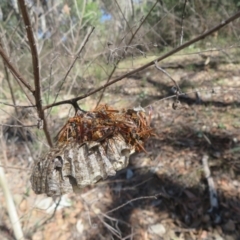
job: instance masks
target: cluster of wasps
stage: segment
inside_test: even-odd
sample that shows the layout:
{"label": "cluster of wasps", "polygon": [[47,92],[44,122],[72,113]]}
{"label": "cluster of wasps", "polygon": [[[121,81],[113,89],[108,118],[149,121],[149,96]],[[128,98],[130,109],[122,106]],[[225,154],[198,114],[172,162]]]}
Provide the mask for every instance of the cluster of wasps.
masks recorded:
{"label": "cluster of wasps", "polygon": [[107,105],[99,105],[95,110],[87,112],[78,112],[75,117],[70,118],[64,126],[57,135],[56,139],[58,143],[66,143],[70,142],[75,141],[80,144],[86,142],[90,141],[103,142],[107,139],[120,134],[125,140],[127,144],[131,145],[136,151],[145,151],[143,144],[150,136],[154,135],[153,130],[150,126],[151,114],[147,115],[144,109],[140,107],[131,109],[127,109],[117,110]]}
{"label": "cluster of wasps", "polygon": [[81,189],[105,179],[110,176],[114,176],[116,172],[124,168],[128,165],[130,155],[136,151],[145,151],[143,144],[147,138],[153,135],[153,130],[150,126],[151,115],[146,115],[144,108],[127,109],[117,110],[106,105],[100,105],[95,110],[87,112],[81,111],[77,111],[75,117],[70,118],[57,135],[56,140],[56,145],[44,156],[35,161],[30,179],[33,191],[37,194],[47,194],[47,196],[58,196],[71,192],[80,193]]}

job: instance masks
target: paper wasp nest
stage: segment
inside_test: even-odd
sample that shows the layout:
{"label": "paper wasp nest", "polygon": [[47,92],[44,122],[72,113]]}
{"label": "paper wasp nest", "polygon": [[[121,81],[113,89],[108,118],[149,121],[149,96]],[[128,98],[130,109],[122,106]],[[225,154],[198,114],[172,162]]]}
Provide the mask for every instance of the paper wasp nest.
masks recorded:
{"label": "paper wasp nest", "polygon": [[80,114],[70,119],[60,131],[57,136],[57,142],[55,147],[50,150],[46,157],[42,158],[35,162],[30,179],[33,189],[36,194],[40,194],[45,193],[49,196],[57,196],[71,192],[79,192],[80,189],[97,182],[102,179],[106,179],[109,176],[113,176],[120,170],[127,167],[130,155],[136,151],[144,150],[142,144],[149,136],[153,135],[152,130],[149,126],[149,122],[143,110],[137,110],[131,109],[119,111],[111,108],[106,105],[102,105],[93,111]]}

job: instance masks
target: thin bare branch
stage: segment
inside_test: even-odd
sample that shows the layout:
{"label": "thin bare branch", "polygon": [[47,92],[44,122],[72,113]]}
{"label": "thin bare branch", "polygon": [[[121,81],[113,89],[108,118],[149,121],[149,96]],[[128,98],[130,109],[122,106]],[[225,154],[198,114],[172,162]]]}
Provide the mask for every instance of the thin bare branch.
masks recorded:
{"label": "thin bare branch", "polygon": [[89,92],[89,93],[82,95],[78,97],[67,100],[54,103],[44,106],[44,110],[52,107],[64,104],[73,104],[71,103],[85,98],[94,94],[111,85],[119,81],[145,69],[155,64],[155,62],[158,62],[178,52],[194,43],[199,41],[201,40],[222,28],[231,22],[239,18],[240,16],[240,11],[239,11],[226,20],[221,22],[220,24],[201,35],[193,39],[174,49],[152,61],[140,67],[129,72],[118,77],[98,88]]}
{"label": "thin bare branch", "polygon": [[152,196],[144,196],[132,199],[121,205],[111,210],[106,212],[105,214],[108,214],[117,210],[118,210],[123,207],[129,204],[130,203],[131,203],[138,200],[149,199],[157,199],[158,196],[162,194],[160,192],[159,194]]}
{"label": "thin bare branch", "polygon": [[[118,65],[121,60],[122,59],[119,59],[114,66],[114,67],[111,72],[107,80],[105,85],[107,85],[101,89],[103,89],[103,91],[102,91],[96,106],[98,106],[100,103],[103,97],[106,87],[117,68]],[[128,45],[130,45],[137,33],[141,27],[148,17],[155,7],[158,2],[158,0],[157,0],[143,20],[141,22],[136,30],[132,35],[130,41],[129,39]],[[128,49],[128,46],[127,46],[124,51],[124,53],[125,55]]]}
{"label": "thin bare branch", "polygon": [[34,83],[35,89],[33,93],[35,98],[35,101],[39,118],[43,120],[43,129],[48,142],[49,146],[53,146],[50,134],[48,128],[47,121],[45,117],[44,111],[42,107],[41,90],[40,76],[39,69],[39,64],[38,53],[34,36],[30,20],[26,6],[26,4],[24,0],[18,0],[19,6],[21,10],[26,30],[30,48],[31,50],[32,60],[34,79]]}
{"label": "thin bare branch", "polygon": [[[16,239],[24,239],[24,237],[21,224],[16,208],[13,198],[13,196],[8,185],[8,182],[3,168],[1,166],[0,168],[0,185],[2,189],[6,202],[8,214],[10,219],[14,234]],[[1,148],[3,152],[3,155],[5,159],[5,162],[9,162],[8,161],[6,154],[5,148],[2,138],[1,141]],[[1,164],[1,160],[0,162]]]}
{"label": "thin bare branch", "polygon": [[77,54],[70,66],[63,79],[61,85],[55,98],[55,102],[56,100],[59,95],[59,93],[69,74],[75,64],[78,59],[79,59],[80,55],[89,39],[95,28],[96,27],[92,27],[89,32],[85,37],[85,39],[84,39],[80,49]]}
{"label": "thin bare branch", "polygon": [[128,27],[132,35],[133,35],[133,33],[128,21],[127,20],[120,6],[119,5],[117,0],[114,0],[120,12]]}
{"label": "thin bare branch", "polygon": [[160,0],[156,0],[156,1],[145,17],[143,19],[134,33],[131,38],[128,44],[131,44],[132,41],[140,29],[147,19],[155,7],[159,1]]}
{"label": "thin bare branch", "polygon": [[3,104],[4,105],[13,107],[18,108],[30,108],[37,107],[35,105],[31,106],[23,106],[11,104],[2,102],[0,102],[0,104]]}
{"label": "thin bare branch", "polygon": [[26,168],[16,167],[9,166],[7,165],[8,166],[3,165],[0,164],[1,169],[2,168],[11,169],[18,170],[27,171],[30,170]]}
{"label": "thin bare branch", "polygon": [[[33,100],[32,98],[27,91],[27,89],[32,93],[33,95],[34,91],[34,90],[24,78],[12,64],[10,59],[4,51],[1,42],[0,45],[0,55],[2,56],[4,64],[4,66],[8,67],[11,72],[13,75],[18,84],[21,89],[32,105],[33,105]],[[26,90],[23,86],[24,86],[27,88]],[[11,92],[11,87],[10,90]]]}
{"label": "thin bare branch", "polygon": [[9,74],[8,69],[4,61],[3,60],[5,74],[6,76],[6,78],[10,92],[13,104],[13,105],[15,108],[15,113],[18,114],[18,109],[15,107],[16,103],[15,97],[14,94],[13,88],[11,83]]}
{"label": "thin bare branch", "polygon": [[0,122],[0,126],[1,126],[16,127],[14,128],[18,127],[19,128],[30,127],[35,127],[39,126],[35,124],[36,125],[16,125],[2,124]]}
{"label": "thin bare branch", "polygon": [[167,74],[169,73],[167,72],[163,69],[157,64],[157,60],[155,63],[155,67],[166,75],[171,79],[179,93],[181,93],[181,90],[178,84],[170,75],[171,74]]}
{"label": "thin bare branch", "polygon": [[[25,27],[27,34],[28,39],[30,48],[31,49],[32,61],[33,67],[34,81],[35,89],[34,94],[36,99],[39,102],[41,101],[41,88],[40,81],[39,64],[38,53],[34,36],[30,20],[26,6],[26,4],[24,0],[19,0],[19,6],[21,10],[23,19],[24,21]],[[38,105],[42,103],[40,103],[38,103],[36,104],[38,109],[41,107]]]}
{"label": "thin bare branch", "polygon": [[41,230],[41,229],[55,217],[56,213],[57,210],[61,202],[62,197],[59,197],[58,201],[56,201],[56,204],[53,212],[51,216],[43,221],[42,223],[38,225],[37,223],[31,230],[34,234],[37,231]]}
{"label": "thin bare branch", "polygon": [[34,93],[34,90],[30,85],[18,71],[12,64],[10,59],[9,58],[6,54],[4,50],[0,44],[0,54],[2,57],[5,63],[10,70],[13,74],[15,78],[21,82],[31,93]]}
{"label": "thin bare branch", "polygon": [[185,15],[185,11],[186,5],[188,0],[185,0],[184,3],[182,14],[181,23],[181,32],[180,41],[180,45],[182,45],[183,41],[183,34],[184,36],[183,29],[183,24]]}
{"label": "thin bare branch", "polygon": [[211,175],[211,172],[208,163],[208,155],[204,155],[202,159],[203,168],[205,175],[205,177],[208,183],[209,191],[210,204],[211,206],[211,211],[215,209],[215,210],[218,209],[219,205],[218,202],[217,191],[215,187],[215,185],[213,179]]}

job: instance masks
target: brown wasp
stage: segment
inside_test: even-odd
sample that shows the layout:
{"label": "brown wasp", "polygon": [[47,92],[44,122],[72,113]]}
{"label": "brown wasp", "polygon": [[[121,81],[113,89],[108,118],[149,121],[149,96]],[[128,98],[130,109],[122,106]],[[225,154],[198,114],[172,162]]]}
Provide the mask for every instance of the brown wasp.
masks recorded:
{"label": "brown wasp", "polygon": [[69,119],[67,122],[59,132],[57,136],[57,142],[68,142],[75,141],[80,144],[89,141],[103,141],[108,138],[121,134],[125,140],[127,144],[131,144],[138,152],[144,150],[143,143],[146,139],[153,135],[153,129],[149,125],[149,121],[143,108],[132,109],[124,110],[126,109],[118,110],[114,109],[106,105],[99,105],[96,109],[76,116]]}

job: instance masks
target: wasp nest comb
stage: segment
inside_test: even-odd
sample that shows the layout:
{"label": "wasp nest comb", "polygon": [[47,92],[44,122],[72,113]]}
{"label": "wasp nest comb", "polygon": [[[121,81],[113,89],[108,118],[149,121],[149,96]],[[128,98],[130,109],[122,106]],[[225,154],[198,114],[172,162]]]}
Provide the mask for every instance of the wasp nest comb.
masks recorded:
{"label": "wasp nest comb", "polygon": [[136,151],[140,151],[144,150],[143,144],[145,140],[153,134],[153,130],[149,127],[150,116],[146,116],[143,108],[123,110],[118,111],[106,105],[101,105],[93,111],[78,114],[74,117],[69,119],[68,121],[58,133],[56,146],[50,150],[46,157],[42,158],[35,162],[30,180],[34,191],[37,194],[45,193],[49,196],[57,196],[71,192],[77,192],[82,188],[95,183],[110,176],[114,176],[116,172],[128,166],[129,156]]}

